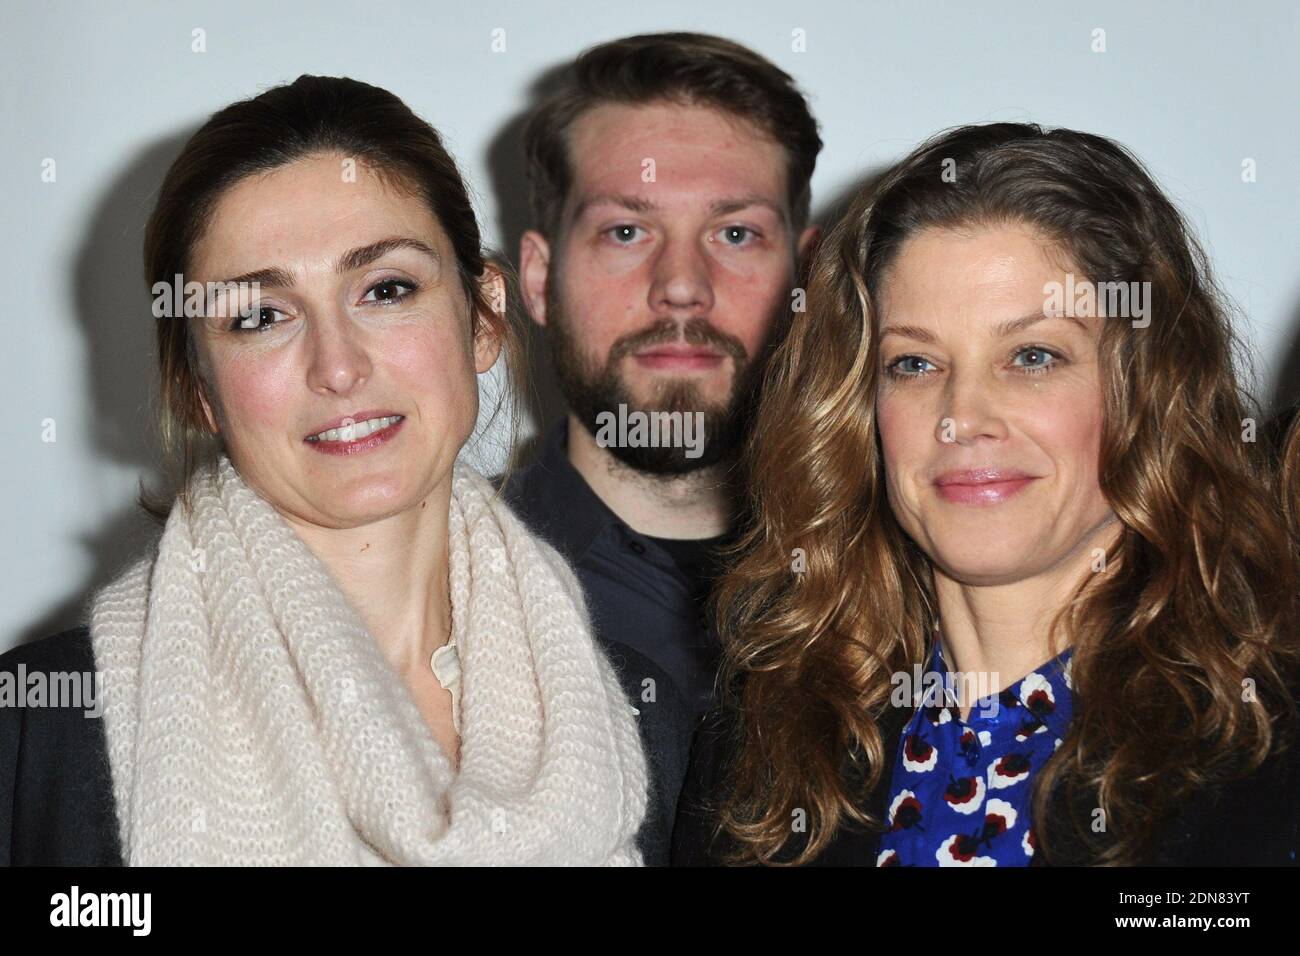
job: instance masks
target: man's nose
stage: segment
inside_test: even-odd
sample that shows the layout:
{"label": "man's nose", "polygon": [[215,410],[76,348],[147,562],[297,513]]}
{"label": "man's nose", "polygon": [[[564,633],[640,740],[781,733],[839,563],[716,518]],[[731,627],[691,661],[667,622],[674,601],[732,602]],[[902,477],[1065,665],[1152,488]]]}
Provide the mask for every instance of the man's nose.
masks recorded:
{"label": "man's nose", "polygon": [[713,308],[714,299],[706,253],[696,242],[678,240],[665,243],[656,260],[648,302],[654,314],[667,315],[707,313]]}

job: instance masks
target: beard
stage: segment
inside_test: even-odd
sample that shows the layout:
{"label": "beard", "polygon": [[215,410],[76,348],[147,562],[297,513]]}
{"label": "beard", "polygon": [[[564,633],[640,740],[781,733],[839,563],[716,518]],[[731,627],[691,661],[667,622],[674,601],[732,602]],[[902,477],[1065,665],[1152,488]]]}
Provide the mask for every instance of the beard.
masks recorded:
{"label": "beard", "polygon": [[675,412],[685,416],[701,412],[703,444],[698,457],[687,457],[688,447],[613,444],[606,447],[618,461],[640,472],[664,476],[684,475],[734,458],[750,429],[756,409],[759,372],[769,349],[764,347],[758,361],[751,361],[744,344],[735,337],[722,332],[702,317],[693,317],[683,324],[683,337],[689,345],[708,345],[731,358],[733,365],[731,392],[722,403],[705,403],[700,386],[689,377],[668,377],[657,383],[648,404],[636,402],[620,368],[623,358],[652,346],[678,341],[678,321],[664,318],[643,330],[615,340],[603,364],[596,363],[584,353],[570,323],[557,282],[551,282],[546,289],[546,335],[558,382],[571,411],[595,438],[601,416],[609,415],[618,420],[620,404],[630,413]]}

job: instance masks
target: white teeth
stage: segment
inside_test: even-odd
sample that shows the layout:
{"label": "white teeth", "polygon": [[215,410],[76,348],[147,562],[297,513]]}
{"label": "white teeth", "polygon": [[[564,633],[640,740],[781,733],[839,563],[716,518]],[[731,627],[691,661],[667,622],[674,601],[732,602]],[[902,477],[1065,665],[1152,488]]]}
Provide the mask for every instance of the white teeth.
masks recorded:
{"label": "white teeth", "polygon": [[404,416],[396,415],[369,419],[364,421],[329,429],[309,438],[310,441],[347,442],[360,440],[401,420]]}

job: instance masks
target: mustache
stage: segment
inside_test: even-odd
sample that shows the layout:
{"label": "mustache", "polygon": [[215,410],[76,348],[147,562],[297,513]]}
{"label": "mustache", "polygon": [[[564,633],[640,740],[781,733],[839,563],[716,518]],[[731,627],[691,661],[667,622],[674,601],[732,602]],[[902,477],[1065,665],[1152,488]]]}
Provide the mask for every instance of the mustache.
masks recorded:
{"label": "mustache", "polygon": [[[708,345],[733,358],[737,370],[747,362],[749,357],[746,348],[739,339],[716,328],[706,319],[694,316],[683,324],[682,333],[685,341],[692,345]],[[678,323],[671,319],[661,319],[646,329],[620,337],[613,343],[608,354],[607,363],[612,366],[623,358],[646,348],[678,341]]]}

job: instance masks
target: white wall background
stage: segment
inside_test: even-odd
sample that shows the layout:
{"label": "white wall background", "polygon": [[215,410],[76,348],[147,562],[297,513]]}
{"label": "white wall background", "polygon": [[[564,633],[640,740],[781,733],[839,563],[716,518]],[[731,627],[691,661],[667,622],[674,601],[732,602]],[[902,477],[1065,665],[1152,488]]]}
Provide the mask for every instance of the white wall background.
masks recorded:
{"label": "white wall background", "polygon": [[[852,0],[578,2],[251,2],[32,2],[0,1],[0,260],[6,293],[0,354],[0,499],[4,504],[0,576],[0,650],[76,622],[87,595],[139,549],[148,530],[132,506],[137,479],[151,468],[152,327],[139,265],[142,229],[154,191],[185,138],[214,110],[305,73],[348,75],[390,89],[441,130],[477,193],[485,230],[492,242],[510,244],[524,226],[523,189],[513,135],[537,78],[588,45],[629,33],[681,29],[719,33],[748,44],[794,74],[809,95],[826,143],[814,183],[817,211],[937,129],[967,122],[1026,119],[1110,135],[1135,150],[1189,215],[1244,316],[1242,330],[1258,357],[1258,394],[1267,401],[1300,382],[1300,6],[1290,0],[1239,2],[970,2],[890,4]],[[1240,164],[1254,158],[1258,181],[1243,184]],[[45,158],[57,161],[57,182],[40,181]],[[206,30],[206,53],[191,52],[193,29]],[[489,48],[495,28],[505,29],[506,52]],[[1106,30],[1106,52],[1090,50],[1097,27]],[[791,50],[795,29],[806,30],[806,53]],[[41,440],[46,419],[55,421],[56,442]]]}

